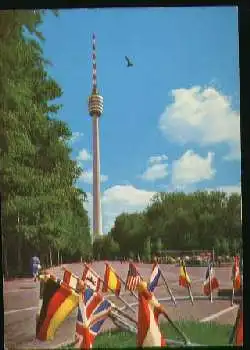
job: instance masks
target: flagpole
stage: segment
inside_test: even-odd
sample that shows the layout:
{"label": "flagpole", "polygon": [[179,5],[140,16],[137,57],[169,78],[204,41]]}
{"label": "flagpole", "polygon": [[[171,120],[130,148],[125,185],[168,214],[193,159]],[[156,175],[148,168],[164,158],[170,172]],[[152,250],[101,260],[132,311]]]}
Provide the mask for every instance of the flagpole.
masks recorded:
{"label": "flagpole", "polygon": [[232,278],[233,276],[232,281],[232,291],[231,302],[231,306],[233,306],[234,302],[234,296],[235,292],[234,283],[236,276],[236,268],[235,257],[234,259],[233,271],[232,276],[233,274]]}
{"label": "flagpole", "polygon": [[158,264],[160,272],[160,273],[166,287],[166,288],[168,291],[174,304],[176,305],[174,306],[177,306],[175,298],[173,294],[172,293],[171,289],[170,289],[166,280],[159,265]]}
{"label": "flagpole", "polygon": [[211,275],[211,268],[210,267],[212,266],[209,265],[209,278],[210,292],[210,302],[212,303],[213,302],[212,291]]}
{"label": "flagpole", "polygon": [[[119,295],[114,294],[117,298],[123,302],[133,313],[137,313],[136,312],[123,298]],[[85,263],[83,265],[89,269],[92,273],[104,283],[104,281],[94,270]],[[115,292],[112,289],[107,286],[108,289],[113,293]]]}
{"label": "flagpole", "polygon": [[184,340],[186,344],[190,343],[190,341],[187,337],[181,330],[171,319],[168,315],[164,308],[161,305],[161,311],[162,313],[166,318],[172,326],[179,334]]}
{"label": "flagpole", "polygon": [[129,319],[129,320],[137,325],[137,321],[127,314],[120,309],[113,303],[111,303],[113,309],[114,309],[123,316]]}
{"label": "flagpole", "polygon": [[[192,294],[191,290],[190,283],[188,283],[188,290],[192,305],[194,305],[193,295]],[[186,280],[187,281],[186,266],[184,266],[184,260],[182,260],[182,265]]]}
{"label": "flagpole", "polygon": [[235,292],[234,285],[234,280],[233,282],[232,293],[231,302],[231,306],[235,305],[234,304],[234,296]]}

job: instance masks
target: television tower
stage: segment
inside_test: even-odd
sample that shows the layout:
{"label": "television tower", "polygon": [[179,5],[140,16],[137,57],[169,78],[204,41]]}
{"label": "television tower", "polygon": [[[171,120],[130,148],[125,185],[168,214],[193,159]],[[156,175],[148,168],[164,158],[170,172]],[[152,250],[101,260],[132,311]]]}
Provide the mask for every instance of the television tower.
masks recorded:
{"label": "television tower", "polygon": [[99,133],[99,118],[103,111],[103,98],[98,92],[97,85],[96,62],[96,51],[95,34],[93,34],[92,43],[92,48],[93,52],[92,56],[93,64],[92,92],[88,100],[88,105],[89,113],[92,118],[93,138],[92,142],[93,154],[93,241],[99,236],[103,234],[102,229],[101,201],[100,184],[100,156]]}

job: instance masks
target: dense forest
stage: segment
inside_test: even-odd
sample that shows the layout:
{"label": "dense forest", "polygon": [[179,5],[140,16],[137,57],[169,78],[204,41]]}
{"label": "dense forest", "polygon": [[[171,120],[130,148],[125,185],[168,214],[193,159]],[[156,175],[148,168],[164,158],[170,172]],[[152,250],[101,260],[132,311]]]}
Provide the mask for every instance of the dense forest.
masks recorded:
{"label": "dense forest", "polygon": [[181,192],[169,193],[157,193],[149,205],[143,212],[130,214],[123,213],[116,218],[115,223],[108,235],[97,240],[94,244],[93,248],[95,256],[103,259],[114,258],[119,256],[129,258],[136,258],[139,256],[147,261],[151,260],[152,255],[160,256],[164,255],[167,250],[189,251],[194,250],[210,250],[214,249],[217,255],[232,255],[238,253],[242,248],[241,213],[241,196],[235,193],[229,195],[223,192],[218,191],[214,192],[198,191],[193,193],[187,194]]}
{"label": "dense forest", "polygon": [[[47,13],[41,10],[9,11],[0,11],[0,133],[1,167],[2,173],[0,179],[2,218],[2,240],[3,264],[5,276],[21,273],[30,269],[29,262],[31,257],[34,253],[39,254],[43,265],[56,263],[61,259],[79,259],[91,253],[91,241],[88,215],[83,206],[86,194],[76,186],[76,182],[82,171],[71,158],[70,140],[72,136],[72,132],[67,124],[58,118],[61,106],[54,101],[62,96],[62,90],[55,80],[48,74],[48,67],[51,63],[43,55],[43,43],[45,39],[39,29]],[[58,16],[58,12],[54,11],[54,16]]]}

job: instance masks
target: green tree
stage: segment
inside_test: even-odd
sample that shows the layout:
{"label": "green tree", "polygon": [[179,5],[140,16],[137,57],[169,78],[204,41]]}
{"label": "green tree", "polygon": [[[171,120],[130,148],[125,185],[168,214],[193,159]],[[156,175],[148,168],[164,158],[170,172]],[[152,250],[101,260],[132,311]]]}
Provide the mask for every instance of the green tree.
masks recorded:
{"label": "green tree", "polygon": [[84,193],[74,186],[81,172],[75,161],[70,160],[71,151],[67,143],[72,134],[67,124],[55,118],[61,106],[53,102],[62,95],[62,91],[58,84],[50,77],[47,71],[48,61],[44,58],[41,43],[44,40],[39,28],[47,11],[31,11],[0,11],[0,110],[1,114],[0,123],[0,161],[3,170],[0,185],[4,207],[3,229],[4,233],[3,238],[5,273],[8,269],[8,260],[11,267],[17,266],[20,273],[23,269],[24,265],[29,266],[28,259],[34,248],[43,256],[47,256],[50,248],[52,255],[62,250],[67,255],[80,254],[81,251],[90,249],[89,224],[87,214],[83,207],[82,197]]}
{"label": "green tree", "polygon": [[151,239],[152,238],[148,237],[147,238],[144,245],[144,259],[148,262],[152,261],[151,260]]}

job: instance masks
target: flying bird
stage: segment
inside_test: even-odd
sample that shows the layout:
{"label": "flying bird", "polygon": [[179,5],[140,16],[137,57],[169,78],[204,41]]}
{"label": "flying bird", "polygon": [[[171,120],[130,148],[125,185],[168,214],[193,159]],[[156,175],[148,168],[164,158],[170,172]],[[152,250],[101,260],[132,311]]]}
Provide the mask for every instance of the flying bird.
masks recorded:
{"label": "flying bird", "polygon": [[133,65],[133,64],[127,56],[125,56],[125,58],[127,62],[127,67],[132,67]]}

